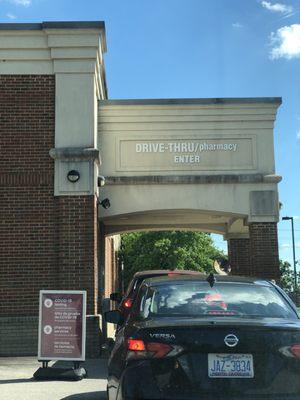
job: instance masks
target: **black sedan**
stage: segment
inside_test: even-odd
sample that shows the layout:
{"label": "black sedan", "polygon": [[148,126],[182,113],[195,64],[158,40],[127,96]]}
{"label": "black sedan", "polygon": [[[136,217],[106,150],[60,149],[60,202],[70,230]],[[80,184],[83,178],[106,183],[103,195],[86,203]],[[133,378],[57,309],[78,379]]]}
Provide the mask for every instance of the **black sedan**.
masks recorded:
{"label": "black sedan", "polygon": [[[280,288],[270,282],[257,279],[210,275],[208,276],[185,276],[159,277],[145,280],[141,286],[129,318],[116,335],[116,341],[109,360],[108,393],[109,400],[139,399],[191,399],[203,400],[247,399],[300,400],[300,320],[294,305]],[[117,310],[106,313],[107,322],[120,323],[121,314]]]}
{"label": "black sedan", "polygon": [[132,306],[134,302],[142,282],[146,279],[161,276],[186,275],[199,275],[200,273],[196,271],[184,270],[178,270],[156,270],[140,271],[134,274],[133,278],[129,284],[124,296],[118,292],[111,293],[110,300],[117,302],[119,305],[118,309],[121,313],[123,322],[125,322],[127,318],[131,311]]}

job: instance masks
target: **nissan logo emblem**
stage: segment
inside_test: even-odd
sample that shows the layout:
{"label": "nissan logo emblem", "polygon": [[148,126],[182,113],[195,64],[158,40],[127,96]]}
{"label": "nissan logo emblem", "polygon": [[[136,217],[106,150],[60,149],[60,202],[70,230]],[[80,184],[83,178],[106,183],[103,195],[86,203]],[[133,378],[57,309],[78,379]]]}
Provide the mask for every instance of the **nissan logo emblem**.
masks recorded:
{"label": "nissan logo emblem", "polygon": [[228,334],[224,339],[225,344],[229,347],[234,347],[238,344],[239,340],[234,334]]}

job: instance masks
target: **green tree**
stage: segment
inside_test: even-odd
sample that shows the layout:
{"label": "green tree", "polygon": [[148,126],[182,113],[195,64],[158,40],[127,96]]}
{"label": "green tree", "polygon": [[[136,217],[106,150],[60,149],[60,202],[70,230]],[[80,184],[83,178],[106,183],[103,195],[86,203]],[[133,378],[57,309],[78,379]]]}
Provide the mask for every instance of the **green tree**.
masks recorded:
{"label": "green tree", "polygon": [[297,305],[298,306],[300,306],[300,273],[297,274],[297,283],[298,283],[296,292],[294,289],[294,271],[289,262],[280,260],[280,275],[281,273],[280,285],[290,296]]}
{"label": "green tree", "polygon": [[124,264],[124,280],[126,286],[135,272],[139,271],[155,269],[186,269],[205,272],[209,272],[213,270],[213,261],[218,258],[224,257],[224,254],[215,247],[212,239],[209,234],[198,232],[166,231],[159,231],[157,232],[139,232],[123,234],[121,238],[121,249],[119,255]]}
{"label": "green tree", "polygon": [[280,269],[280,274],[281,276],[280,281],[280,285],[285,291],[289,293],[293,291],[294,287],[294,273],[289,262],[280,260],[280,265],[279,263]]}

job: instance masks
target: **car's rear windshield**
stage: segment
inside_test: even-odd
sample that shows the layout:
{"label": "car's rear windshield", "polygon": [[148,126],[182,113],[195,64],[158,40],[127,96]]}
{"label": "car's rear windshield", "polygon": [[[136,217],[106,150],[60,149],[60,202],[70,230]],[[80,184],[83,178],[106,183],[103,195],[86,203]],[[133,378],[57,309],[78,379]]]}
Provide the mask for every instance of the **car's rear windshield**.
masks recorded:
{"label": "car's rear windshield", "polygon": [[140,294],[139,310],[141,318],[146,319],[153,317],[170,317],[174,316],[183,317],[198,317],[211,316],[234,317],[260,317],[279,318],[298,319],[292,308],[284,298],[275,288],[256,284],[238,283],[217,283],[211,288],[207,282],[181,282],[172,284],[169,283],[155,286],[143,287]]}

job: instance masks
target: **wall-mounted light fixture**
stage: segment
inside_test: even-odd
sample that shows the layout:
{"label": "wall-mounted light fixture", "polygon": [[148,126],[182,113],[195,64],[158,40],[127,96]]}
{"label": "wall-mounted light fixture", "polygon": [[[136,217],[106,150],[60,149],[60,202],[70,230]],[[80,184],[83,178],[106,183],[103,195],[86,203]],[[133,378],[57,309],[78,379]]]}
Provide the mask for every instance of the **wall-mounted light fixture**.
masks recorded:
{"label": "wall-mounted light fixture", "polygon": [[108,198],[106,198],[99,203],[104,209],[107,209],[111,206],[110,201]]}
{"label": "wall-mounted light fixture", "polygon": [[103,187],[105,184],[105,177],[100,175],[99,177],[98,175],[98,187]]}
{"label": "wall-mounted light fixture", "polygon": [[72,170],[68,172],[67,177],[68,181],[72,183],[76,183],[80,178],[80,173],[76,170]]}

